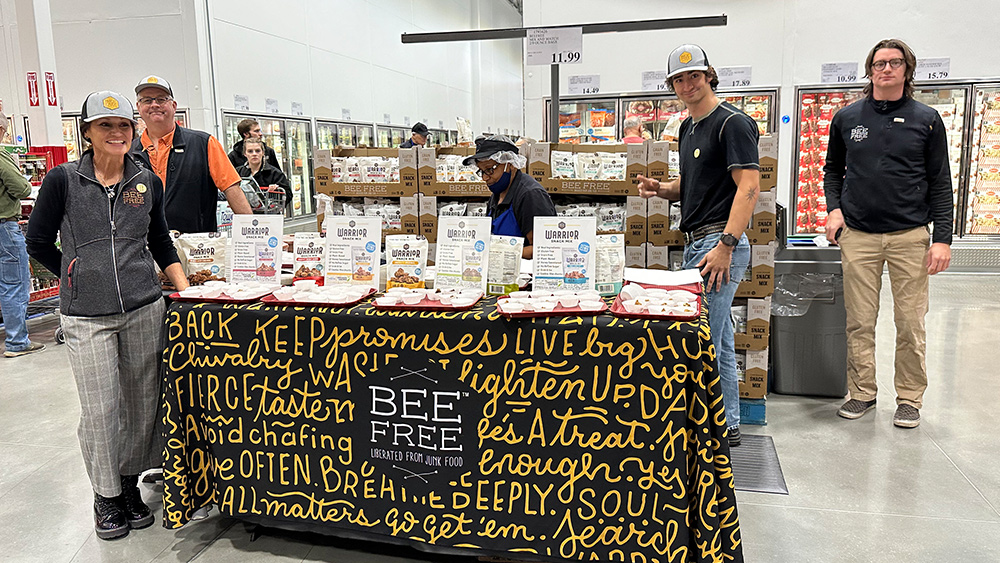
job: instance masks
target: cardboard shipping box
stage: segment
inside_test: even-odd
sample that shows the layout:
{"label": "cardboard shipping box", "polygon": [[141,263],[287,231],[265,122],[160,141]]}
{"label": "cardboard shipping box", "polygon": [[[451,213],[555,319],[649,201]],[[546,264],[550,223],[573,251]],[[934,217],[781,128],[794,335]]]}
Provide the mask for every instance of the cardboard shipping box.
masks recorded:
{"label": "cardboard shipping box", "polygon": [[647,268],[646,259],[646,253],[645,242],[641,245],[633,246],[626,246],[626,267]]}
{"label": "cardboard shipping box", "polygon": [[773,294],[774,284],[774,265],[775,243],[767,243],[769,244],[751,246],[751,253],[750,264],[745,275],[736,292],[735,297],[758,298],[764,298]]}
{"label": "cardboard shipping box", "polygon": [[646,243],[646,269],[654,269],[665,270],[669,269],[669,247],[658,245],[651,243]]}
{"label": "cardboard shipping box", "polygon": [[[316,193],[321,193],[333,196],[352,197],[406,197],[415,195],[418,190],[417,167],[417,149],[342,148],[332,150],[328,149],[317,149],[314,153],[314,176]],[[366,157],[366,156],[395,157],[399,159],[399,182],[342,182],[332,176],[333,158]]]}
{"label": "cardboard shipping box", "polygon": [[647,214],[646,237],[648,242],[658,245],[669,246],[684,246],[683,232],[670,229],[670,214],[671,202],[662,198],[655,197],[647,199]]}
{"label": "cardboard shipping box", "polygon": [[758,146],[760,170],[760,191],[772,191],[776,186],[777,180],[777,159],[778,155],[777,144],[777,137],[772,135],[766,135],[760,137]]}
{"label": "cardboard shipping box", "polygon": [[438,181],[437,168],[437,157],[441,156],[456,155],[462,157],[469,156],[475,153],[474,147],[448,147],[444,148],[422,147],[418,151],[418,172],[420,189],[421,193],[433,196],[472,197],[489,197],[491,194],[485,182],[476,176],[477,182]]}
{"label": "cardboard shipping box", "polygon": [[744,367],[745,369],[745,375],[743,380],[739,384],[739,394],[741,398],[758,399],[765,397],[767,393],[768,363],[769,351],[766,349],[757,351],[746,351],[742,353],[737,352],[737,362],[742,354],[745,359]]}
{"label": "cardboard shipping box", "polygon": [[[638,195],[635,185],[638,174],[647,174],[647,151],[646,144],[569,144],[533,143],[528,150],[528,174],[551,193],[582,195],[614,195],[623,196]],[[625,178],[621,180],[567,178],[553,178],[551,159],[553,151],[569,152],[574,154],[589,153],[606,153],[625,154],[626,159]]]}
{"label": "cardboard shipping box", "polygon": [[627,196],[626,201],[625,232],[626,242],[626,246],[640,246],[647,242],[647,237],[646,233],[647,225],[647,200],[638,196]]}
{"label": "cardboard shipping box", "polygon": [[776,240],[776,212],[775,191],[760,191],[749,228],[745,232],[750,244],[753,245],[760,245],[769,243]]}
{"label": "cardboard shipping box", "polygon": [[[761,299],[746,299],[747,313],[745,332],[734,332],[735,349],[740,350],[749,350],[756,351],[768,349],[770,329],[770,319],[771,297]],[[740,303],[738,299],[732,304],[737,307]]]}
{"label": "cardboard shipping box", "polygon": [[438,221],[437,198],[422,193],[417,195],[417,204],[419,216],[419,234],[423,235],[431,243],[436,243]]}

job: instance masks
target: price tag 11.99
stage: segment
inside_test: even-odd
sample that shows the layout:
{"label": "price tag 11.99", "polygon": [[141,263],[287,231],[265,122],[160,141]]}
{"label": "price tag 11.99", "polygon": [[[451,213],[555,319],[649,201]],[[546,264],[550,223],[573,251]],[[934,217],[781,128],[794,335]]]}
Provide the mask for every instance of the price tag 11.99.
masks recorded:
{"label": "price tag 11.99", "polygon": [[568,88],[569,94],[596,94],[600,92],[600,75],[574,75],[569,77],[568,84]]}
{"label": "price tag 11.99", "polygon": [[725,88],[730,88],[750,86],[752,75],[752,66],[740,66],[718,67],[717,71],[719,82],[719,86]]}
{"label": "price tag 11.99", "polygon": [[950,57],[941,57],[939,58],[930,58],[918,59],[914,75],[914,80],[940,80],[949,78],[950,70]]}
{"label": "price tag 11.99", "polygon": [[529,29],[527,33],[526,65],[577,64],[582,63],[582,28],[578,27],[570,28],[545,28]]}
{"label": "price tag 11.99", "polygon": [[840,63],[823,63],[821,67],[821,82],[825,84],[834,83],[850,83],[857,82],[859,77],[858,70],[858,62],[842,62]]}

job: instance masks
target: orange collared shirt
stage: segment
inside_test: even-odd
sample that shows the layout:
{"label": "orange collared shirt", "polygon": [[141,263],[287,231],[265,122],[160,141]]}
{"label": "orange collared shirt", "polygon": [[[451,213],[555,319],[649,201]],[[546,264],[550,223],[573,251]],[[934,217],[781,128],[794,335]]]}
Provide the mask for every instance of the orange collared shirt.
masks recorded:
{"label": "orange collared shirt", "polygon": [[[214,136],[210,136],[207,146],[209,169],[210,174],[217,188],[222,191],[240,182],[240,177],[231,163],[225,150]],[[173,137],[176,129],[172,129],[169,133],[160,138],[155,146],[148,135],[148,131],[144,130],[141,136],[141,143],[149,156],[150,163],[154,172],[162,181],[165,189],[168,189],[166,179],[169,156],[173,146]]]}

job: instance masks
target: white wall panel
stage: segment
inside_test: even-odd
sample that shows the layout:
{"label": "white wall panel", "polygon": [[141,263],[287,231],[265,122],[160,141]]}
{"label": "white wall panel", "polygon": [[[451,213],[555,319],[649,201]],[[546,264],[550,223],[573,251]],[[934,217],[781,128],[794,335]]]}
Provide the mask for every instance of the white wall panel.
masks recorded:
{"label": "white wall panel", "polygon": [[370,63],[315,48],[311,50],[311,67],[313,84],[314,114],[317,118],[341,119],[343,109],[350,109],[352,121],[375,121],[373,106]]}

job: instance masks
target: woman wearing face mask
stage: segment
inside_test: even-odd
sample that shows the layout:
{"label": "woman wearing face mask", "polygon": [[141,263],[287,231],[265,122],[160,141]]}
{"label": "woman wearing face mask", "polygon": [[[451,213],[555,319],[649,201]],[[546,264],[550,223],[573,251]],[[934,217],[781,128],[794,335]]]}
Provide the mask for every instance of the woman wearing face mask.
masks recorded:
{"label": "woman wearing face mask", "polygon": [[533,255],[533,222],[535,216],[556,216],[556,210],[549,195],[538,182],[519,170],[526,165],[526,159],[518,153],[518,149],[507,136],[497,135],[477,140],[475,154],[463,160],[464,165],[475,163],[481,176],[488,186],[492,194],[488,206],[488,213],[492,220],[492,234],[497,235],[525,237],[523,257],[530,259]]}
{"label": "woman wearing face mask", "polygon": [[280,187],[285,193],[285,202],[286,206],[290,204],[292,196],[288,178],[281,170],[273,166],[266,161],[265,144],[259,139],[251,137],[243,141],[243,149],[247,162],[236,169],[239,175],[244,178],[253,177],[259,186],[264,189]]}

